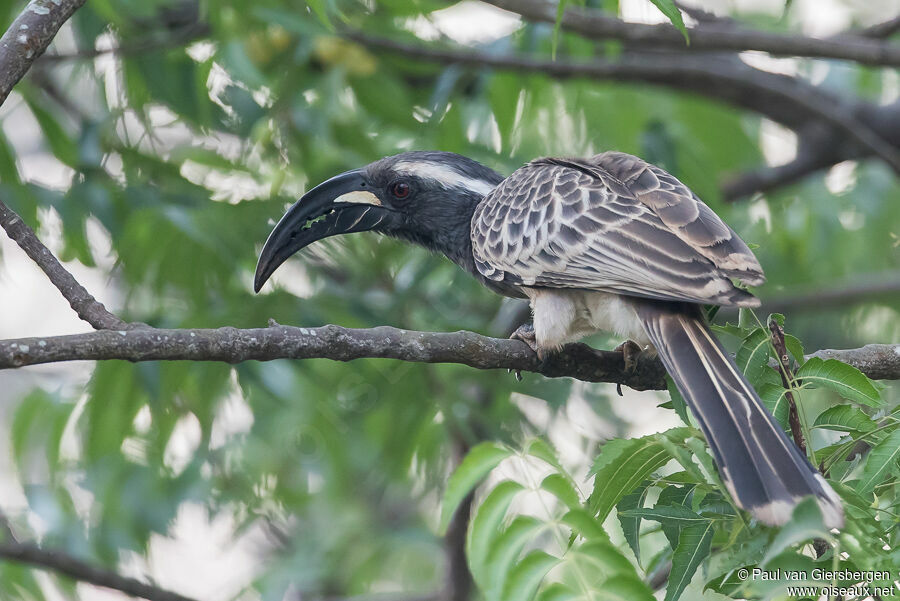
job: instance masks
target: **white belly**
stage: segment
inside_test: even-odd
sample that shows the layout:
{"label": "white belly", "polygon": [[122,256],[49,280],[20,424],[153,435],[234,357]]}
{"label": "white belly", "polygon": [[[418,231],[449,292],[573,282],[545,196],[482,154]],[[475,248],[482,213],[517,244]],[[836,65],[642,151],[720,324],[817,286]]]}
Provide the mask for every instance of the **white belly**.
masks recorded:
{"label": "white belly", "polygon": [[633,340],[642,347],[650,344],[640,321],[629,302],[619,295],[602,292],[559,289],[524,289],[531,302],[536,340],[539,348],[556,349],[565,344],[576,341],[587,335],[600,331],[610,332],[625,339]]}

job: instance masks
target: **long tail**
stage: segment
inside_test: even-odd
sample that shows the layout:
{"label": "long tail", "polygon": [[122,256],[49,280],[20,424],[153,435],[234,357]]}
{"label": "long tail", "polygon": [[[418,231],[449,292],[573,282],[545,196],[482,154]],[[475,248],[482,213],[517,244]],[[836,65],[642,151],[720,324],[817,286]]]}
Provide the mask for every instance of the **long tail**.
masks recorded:
{"label": "long tail", "polygon": [[815,495],[828,528],[842,528],[844,519],[840,499],[829,485],[788,438],[705,323],[696,306],[642,300],[635,302],[635,308],[648,336],[658,351],[661,360],[698,421],[712,450],[724,483],[738,505],[765,524],[782,525],[790,519],[794,507],[804,496]]}

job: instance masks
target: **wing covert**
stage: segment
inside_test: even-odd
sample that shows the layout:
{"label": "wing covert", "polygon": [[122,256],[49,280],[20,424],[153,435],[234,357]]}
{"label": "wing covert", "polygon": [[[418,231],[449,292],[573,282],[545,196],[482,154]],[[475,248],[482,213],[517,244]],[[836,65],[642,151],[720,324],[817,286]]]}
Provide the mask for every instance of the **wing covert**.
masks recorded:
{"label": "wing covert", "polygon": [[[473,253],[478,271],[488,279],[526,286],[599,290],[652,298],[732,305],[752,305],[759,302],[750,294],[735,287],[730,279],[738,269],[729,263],[729,256],[746,253],[756,265],[756,270],[743,269],[742,274],[762,273],[746,245],[707,207],[671,175],[649,171],[655,180],[634,170],[633,177],[619,178],[604,167],[604,161],[595,157],[589,161],[540,159],[520,168],[484,198],[472,218]],[[668,177],[689,192],[690,206],[680,207],[682,192],[674,193],[660,183],[673,186]],[[735,245],[729,253],[725,243]],[[633,174],[620,168],[623,175]],[[643,195],[633,193],[633,186]]]}

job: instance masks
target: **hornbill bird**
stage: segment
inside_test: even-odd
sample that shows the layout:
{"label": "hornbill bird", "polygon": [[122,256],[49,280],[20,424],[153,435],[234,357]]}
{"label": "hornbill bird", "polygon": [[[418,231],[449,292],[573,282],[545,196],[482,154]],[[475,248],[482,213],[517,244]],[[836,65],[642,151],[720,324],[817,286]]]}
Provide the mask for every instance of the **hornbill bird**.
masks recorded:
{"label": "hornbill bird", "polygon": [[732,282],[757,285],[764,282],[763,270],[747,245],[698,197],[671,174],[632,155],[611,151],[586,159],[540,158],[505,177],[473,160],[448,152],[427,151],[398,154],[333,177],[309,191],[286,212],[268,237],[258,260],[254,285],[257,293],[279,265],[303,247],[329,236],[371,230],[441,252],[497,294],[530,299],[534,322],[514,333],[542,356],[597,330],[612,331],[650,352],[656,351],[695,416],[711,448],[724,484],[737,504],[765,524],[784,525],[801,498],[815,495],[827,526],[841,528],[844,516],[839,497],[782,430],[706,323],[701,305],[758,307],[758,299]]}

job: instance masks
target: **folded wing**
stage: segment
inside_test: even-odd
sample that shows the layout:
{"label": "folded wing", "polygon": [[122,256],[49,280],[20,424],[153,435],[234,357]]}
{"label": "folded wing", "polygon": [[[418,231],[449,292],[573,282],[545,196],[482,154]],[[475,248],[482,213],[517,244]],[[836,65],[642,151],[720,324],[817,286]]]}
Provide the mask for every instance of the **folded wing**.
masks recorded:
{"label": "folded wing", "polygon": [[600,290],[662,300],[676,300],[725,305],[754,306],[759,303],[752,295],[734,286],[731,277],[752,285],[763,282],[762,270],[745,243],[704,204],[673,176],[632,156],[621,153],[607,153],[588,160],[538,159],[515,172],[482,200],[472,219],[473,250],[478,271],[488,279],[527,286]]}

